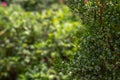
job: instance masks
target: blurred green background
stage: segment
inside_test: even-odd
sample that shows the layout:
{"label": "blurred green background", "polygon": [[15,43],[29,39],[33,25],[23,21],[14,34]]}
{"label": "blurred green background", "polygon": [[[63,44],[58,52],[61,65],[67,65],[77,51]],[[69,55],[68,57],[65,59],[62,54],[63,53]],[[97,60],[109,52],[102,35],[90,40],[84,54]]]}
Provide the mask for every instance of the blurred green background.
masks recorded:
{"label": "blurred green background", "polygon": [[3,0],[6,2],[4,3],[1,2],[0,9],[0,80],[67,80],[68,76],[70,73],[66,74],[60,68],[68,68],[61,64],[62,62],[67,62],[73,59],[73,56],[79,47],[80,46],[77,46],[78,42],[78,38],[77,40],[75,34],[81,30],[85,29],[81,27],[81,25],[76,17],[74,16],[66,5],[64,5],[64,0]]}

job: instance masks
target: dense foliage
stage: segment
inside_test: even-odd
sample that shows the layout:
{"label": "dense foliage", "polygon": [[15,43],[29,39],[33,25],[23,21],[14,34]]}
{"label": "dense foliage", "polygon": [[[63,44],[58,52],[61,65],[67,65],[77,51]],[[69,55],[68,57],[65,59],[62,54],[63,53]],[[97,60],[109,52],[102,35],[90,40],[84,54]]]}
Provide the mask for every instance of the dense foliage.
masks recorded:
{"label": "dense foliage", "polygon": [[[66,0],[68,5],[76,16],[80,16],[79,17],[84,25],[86,26],[87,30],[86,34],[82,35],[82,40],[79,40],[79,44],[78,44],[80,47],[78,51],[77,52],[76,56],[72,62],[71,63],[71,67],[70,71],[72,72],[72,78],[83,80],[120,80],[120,57],[120,0]],[[79,35],[78,33],[77,35]]]}
{"label": "dense foliage", "polygon": [[26,10],[32,11],[30,10],[36,11],[34,10],[41,11],[43,9],[49,8],[49,4],[50,5],[54,3],[57,3],[59,1],[57,0],[44,0],[46,1],[42,0],[12,0],[11,3],[14,3],[19,4]]}
{"label": "dense foliage", "polygon": [[41,10],[41,12],[37,11],[25,11],[25,10],[22,5],[18,5],[18,3],[13,2],[15,3],[11,3],[8,7],[4,7],[0,6],[0,80],[66,80],[68,76],[61,72],[56,72],[54,69],[53,65],[55,65],[57,59],[59,58],[62,60],[69,61],[73,58],[72,54],[76,51],[76,47],[74,45],[75,40],[73,36],[80,27],[80,25],[76,18],[74,18],[69,10],[65,5],[61,5],[57,3],[50,4],[49,7],[46,8]]}
{"label": "dense foliage", "polygon": [[[0,7],[0,80],[120,80],[120,40],[120,0],[4,0],[5,2]],[[63,4],[60,4],[60,1],[66,1],[66,4],[71,8],[71,12],[68,7]]]}

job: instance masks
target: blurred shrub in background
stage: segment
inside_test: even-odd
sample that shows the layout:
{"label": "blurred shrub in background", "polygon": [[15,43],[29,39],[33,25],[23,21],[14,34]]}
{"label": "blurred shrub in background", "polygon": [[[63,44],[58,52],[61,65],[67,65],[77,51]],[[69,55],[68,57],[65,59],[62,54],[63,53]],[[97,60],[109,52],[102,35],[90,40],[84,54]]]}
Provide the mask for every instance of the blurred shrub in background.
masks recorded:
{"label": "blurred shrub in background", "polygon": [[55,4],[62,3],[63,3],[63,0],[3,0],[5,1],[9,4],[17,4],[18,6],[18,4],[22,6],[25,10],[30,11],[36,11],[34,10],[41,11],[43,9],[50,8],[48,7],[54,3],[54,4],[57,3]]}
{"label": "blurred shrub in background", "polygon": [[[77,37],[74,37],[76,33],[77,32],[81,29],[80,24],[77,20],[71,13],[68,8],[64,5],[59,5],[58,3],[54,4],[51,3],[50,0],[45,0],[52,4],[52,5],[47,6],[47,2],[45,2],[42,0],[37,0],[38,2],[34,2],[36,0],[34,0],[30,0],[29,3],[27,3],[21,0],[21,5],[17,5],[17,2],[15,5],[14,1],[10,3],[9,7],[1,7],[0,5],[0,80],[51,80],[67,80],[67,75],[62,72],[57,72],[54,70],[54,66],[56,62],[56,60],[60,58],[59,62],[57,64],[61,63],[60,60],[69,61],[72,59],[74,54],[78,48],[75,44],[77,43],[77,39],[74,39]],[[29,10],[34,10],[33,5],[35,3],[36,7],[36,3],[46,3],[44,4],[46,5],[43,4],[45,9],[43,9],[40,13],[38,8],[35,9],[37,10],[33,12],[27,11],[26,13],[25,9]]]}

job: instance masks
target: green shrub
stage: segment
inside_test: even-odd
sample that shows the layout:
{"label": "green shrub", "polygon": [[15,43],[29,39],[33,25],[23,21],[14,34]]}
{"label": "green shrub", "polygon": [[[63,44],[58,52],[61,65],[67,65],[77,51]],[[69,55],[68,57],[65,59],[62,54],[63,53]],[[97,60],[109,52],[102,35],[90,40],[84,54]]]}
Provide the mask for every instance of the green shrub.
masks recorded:
{"label": "green shrub", "polygon": [[47,9],[42,10],[41,13],[37,12],[38,11],[31,12],[27,11],[27,12],[19,5],[12,4],[8,7],[0,7],[0,80],[34,80],[61,80],[65,80],[67,79],[67,75],[66,75],[61,72],[57,72],[55,71],[53,66],[55,63],[56,58],[67,60],[65,61],[70,60],[73,58],[73,54],[76,50],[74,46],[74,33],[80,28],[79,23],[72,15],[68,8],[64,5],[53,4]]}
{"label": "green shrub", "polygon": [[[76,16],[77,16],[82,20],[82,24],[85,25],[87,30],[82,35],[82,39],[80,40],[79,41],[77,45],[81,47],[79,49],[77,52],[73,61],[69,64],[71,67],[68,72],[72,71],[71,79],[82,80],[118,80],[120,79],[119,74],[120,76],[120,55],[119,57],[120,53],[120,22],[119,24],[120,18],[120,0],[66,0],[68,5]],[[78,32],[76,35],[80,36],[78,35],[82,34]]]}
{"label": "green shrub", "polygon": [[11,4],[18,4],[22,6],[22,8],[23,8],[28,11],[36,11],[36,10],[41,12],[41,10],[48,8],[54,3],[55,4],[56,2],[57,4],[59,0],[11,0],[10,3]]}

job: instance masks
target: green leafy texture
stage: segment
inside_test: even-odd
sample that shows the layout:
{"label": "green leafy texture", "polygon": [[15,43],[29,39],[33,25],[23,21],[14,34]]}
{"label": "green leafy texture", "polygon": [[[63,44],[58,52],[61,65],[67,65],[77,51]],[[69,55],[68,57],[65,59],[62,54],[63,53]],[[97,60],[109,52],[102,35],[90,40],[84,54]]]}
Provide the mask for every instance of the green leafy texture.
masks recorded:
{"label": "green leafy texture", "polygon": [[75,32],[80,29],[85,29],[80,26],[80,24],[74,16],[73,16],[68,7],[62,4],[54,4],[54,1],[50,6],[44,9],[39,12],[39,9],[34,11],[26,11],[24,10],[22,5],[14,3],[11,3],[9,6],[5,7],[0,6],[0,80],[67,80],[67,74],[63,74],[62,72],[58,72],[54,69],[54,65],[57,58],[63,59],[66,61],[72,60],[73,58],[73,53],[77,50],[74,44],[75,40],[73,35],[77,33]]}
{"label": "green leafy texture", "polygon": [[[72,72],[72,79],[89,80],[118,80],[120,79],[119,74],[120,76],[119,70],[120,72],[119,66],[120,68],[120,55],[119,57],[120,53],[120,29],[119,31],[120,25],[120,1],[118,0],[88,0],[88,2],[85,2],[85,0],[66,0],[67,5],[70,7],[74,14],[82,20],[82,24],[83,24],[86,26],[87,30],[82,36],[82,40],[79,40],[78,46],[80,46],[80,47],[75,56],[73,61],[69,64],[70,69],[68,69],[68,72]],[[79,33],[75,35],[78,35],[80,37],[79,35],[82,33]]]}

